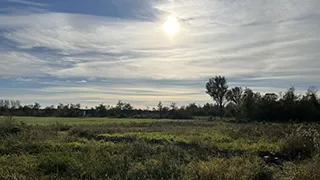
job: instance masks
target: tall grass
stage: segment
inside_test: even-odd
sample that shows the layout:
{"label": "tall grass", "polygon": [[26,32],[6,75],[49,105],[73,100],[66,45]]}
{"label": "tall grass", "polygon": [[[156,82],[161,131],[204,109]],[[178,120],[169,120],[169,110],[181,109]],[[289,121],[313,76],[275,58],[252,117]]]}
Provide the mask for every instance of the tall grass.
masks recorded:
{"label": "tall grass", "polygon": [[[13,118],[8,117],[0,120],[0,179],[119,179],[265,179],[319,179],[319,125],[313,124],[301,127],[289,124],[265,124],[261,123],[241,124],[221,122],[197,121],[161,121],[116,123],[112,122],[101,124],[74,125],[58,123],[47,125],[32,125],[17,121]],[[266,163],[256,155],[260,150],[273,151],[286,157],[283,162],[284,166],[280,167]]]}

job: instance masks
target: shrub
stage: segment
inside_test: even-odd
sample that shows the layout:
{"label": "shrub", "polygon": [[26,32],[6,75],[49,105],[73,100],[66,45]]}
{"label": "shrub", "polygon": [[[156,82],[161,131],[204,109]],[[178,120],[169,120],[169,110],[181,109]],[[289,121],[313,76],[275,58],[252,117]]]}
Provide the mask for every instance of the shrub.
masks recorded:
{"label": "shrub", "polygon": [[9,136],[16,135],[22,131],[21,126],[20,128],[18,124],[11,116],[9,117],[5,117],[1,119],[0,120],[0,137],[4,137],[2,138]]}
{"label": "shrub", "polygon": [[49,154],[40,156],[40,159],[39,168],[44,175],[52,175],[56,174],[64,176],[65,175],[71,176],[74,175],[79,172],[79,167],[77,167],[77,164],[75,160],[69,155],[71,154],[63,153],[56,153],[52,154]]}
{"label": "shrub", "polygon": [[307,158],[311,158],[317,151],[319,151],[320,142],[319,135],[318,131],[316,129],[308,128],[303,128],[301,125],[295,132],[290,135],[284,140],[284,144],[280,152],[287,160],[302,160]]}

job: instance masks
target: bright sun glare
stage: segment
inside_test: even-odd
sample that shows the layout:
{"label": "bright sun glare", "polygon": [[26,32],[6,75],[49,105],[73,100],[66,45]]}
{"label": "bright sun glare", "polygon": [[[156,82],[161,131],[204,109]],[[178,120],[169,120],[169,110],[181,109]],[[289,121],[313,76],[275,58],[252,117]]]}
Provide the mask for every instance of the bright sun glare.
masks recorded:
{"label": "bright sun glare", "polygon": [[164,32],[168,34],[169,35],[174,35],[178,33],[180,28],[179,25],[178,19],[174,16],[170,15],[172,16],[169,16],[165,22],[164,21],[163,28]]}

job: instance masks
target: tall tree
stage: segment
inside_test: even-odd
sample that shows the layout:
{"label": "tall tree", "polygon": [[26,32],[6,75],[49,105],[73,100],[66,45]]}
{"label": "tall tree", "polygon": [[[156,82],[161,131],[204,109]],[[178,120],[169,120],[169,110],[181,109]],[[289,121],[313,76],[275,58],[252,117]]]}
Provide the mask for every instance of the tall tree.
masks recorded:
{"label": "tall tree", "polygon": [[242,88],[240,87],[235,87],[227,91],[226,96],[227,100],[233,102],[236,106],[240,106],[243,96],[244,92]]}
{"label": "tall tree", "polygon": [[317,95],[318,89],[317,89],[314,87],[309,87],[307,91],[305,96],[303,98],[308,101],[312,103],[314,105],[318,105],[319,101],[318,103],[318,97]]}
{"label": "tall tree", "polygon": [[160,100],[158,104],[157,105],[157,107],[159,112],[160,120],[162,117],[163,105],[161,101]]}
{"label": "tall tree", "polygon": [[132,105],[129,103],[123,103],[123,105],[122,109],[120,113],[120,117],[130,117],[131,114],[133,109]]}
{"label": "tall tree", "polygon": [[240,116],[241,112],[241,108],[243,103],[244,90],[240,87],[235,87],[227,91],[226,95],[226,99],[233,103],[229,103],[228,109],[234,112],[236,116]]}
{"label": "tall tree", "polygon": [[249,88],[245,88],[243,96],[242,109],[244,112],[246,117],[253,119],[257,109],[257,104],[261,101],[261,97],[260,93],[256,93],[254,92]]}
{"label": "tall tree", "polygon": [[287,103],[292,103],[296,101],[300,98],[299,96],[295,94],[295,89],[296,88],[292,87],[290,88],[289,88],[285,94],[284,93],[283,100]]}
{"label": "tall tree", "polygon": [[206,84],[206,89],[207,89],[206,93],[210,96],[212,97],[212,98],[217,104],[219,106],[221,115],[223,114],[223,110],[224,104],[226,98],[226,94],[228,89],[227,81],[226,81],[225,77],[221,76],[216,76],[216,77],[209,79],[209,80]]}

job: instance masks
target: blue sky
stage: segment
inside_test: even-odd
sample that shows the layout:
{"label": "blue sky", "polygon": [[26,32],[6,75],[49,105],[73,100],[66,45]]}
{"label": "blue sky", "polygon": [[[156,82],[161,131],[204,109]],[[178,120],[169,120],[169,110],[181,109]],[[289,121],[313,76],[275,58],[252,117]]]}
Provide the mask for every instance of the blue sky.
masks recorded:
{"label": "blue sky", "polygon": [[[80,103],[84,106],[92,106],[102,103],[114,105],[119,100],[129,102],[138,107],[155,106],[159,100],[169,105],[173,101],[180,105],[194,102],[201,104],[212,101],[205,93],[205,83],[211,76],[222,75],[227,77],[230,86],[245,86],[263,92],[281,92],[294,85],[299,92],[305,91],[310,86],[320,87],[320,61],[318,60],[320,43],[320,1],[315,0],[196,0],[40,0],[0,0],[0,99],[18,99],[25,104],[38,102],[44,105],[63,103]],[[173,36],[166,34],[161,28],[169,15],[178,18],[181,30]]]}

